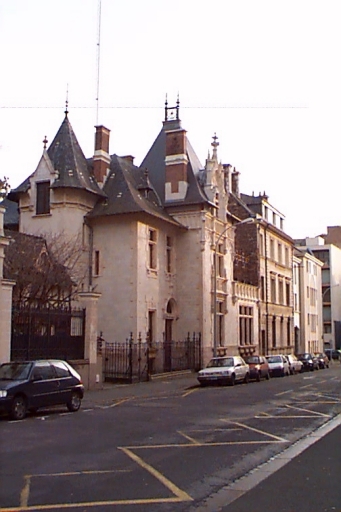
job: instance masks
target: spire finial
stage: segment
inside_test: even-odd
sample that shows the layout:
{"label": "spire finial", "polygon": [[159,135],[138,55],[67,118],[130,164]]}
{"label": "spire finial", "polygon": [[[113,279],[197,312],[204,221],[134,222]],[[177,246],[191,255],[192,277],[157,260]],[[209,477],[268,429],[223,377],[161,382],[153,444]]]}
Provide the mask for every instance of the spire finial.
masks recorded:
{"label": "spire finial", "polygon": [[216,135],[216,133],[214,133],[213,139],[213,143],[212,141],[211,145],[213,148],[213,152],[212,157],[213,159],[217,159],[217,147],[219,146],[219,142],[217,142],[218,138]]}
{"label": "spire finial", "polygon": [[48,141],[47,138],[46,134],[43,141],[44,147],[43,145],[44,151],[46,149]]}
{"label": "spire finial", "polygon": [[65,109],[64,114],[65,112],[65,117],[67,117],[68,113],[68,83],[67,85],[66,94]]}

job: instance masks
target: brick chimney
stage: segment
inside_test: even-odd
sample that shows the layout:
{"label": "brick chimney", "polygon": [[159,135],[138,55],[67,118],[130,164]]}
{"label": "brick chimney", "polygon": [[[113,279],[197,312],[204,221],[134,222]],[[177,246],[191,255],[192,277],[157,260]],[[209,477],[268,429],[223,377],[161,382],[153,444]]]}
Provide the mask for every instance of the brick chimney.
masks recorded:
{"label": "brick chimney", "polygon": [[187,170],[188,160],[186,152],[186,131],[180,127],[166,132],[166,149],[165,164],[166,168],[165,173],[165,198],[166,202],[171,201],[184,200],[186,196],[188,187]]}
{"label": "brick chimney", "polygon": [[240,174],[234,167],[232,174],[232,192],[238,197],[240,197],[239,186],[239,174]]}
{"label": "brick chimney", "polygon": [[110,165],[109,144],[110,134],[110,130],[105,127],[101,125],[102,126],[96,126],[95,141],[95,150],[93,158],[94,175],[98,184],[103,186]]}

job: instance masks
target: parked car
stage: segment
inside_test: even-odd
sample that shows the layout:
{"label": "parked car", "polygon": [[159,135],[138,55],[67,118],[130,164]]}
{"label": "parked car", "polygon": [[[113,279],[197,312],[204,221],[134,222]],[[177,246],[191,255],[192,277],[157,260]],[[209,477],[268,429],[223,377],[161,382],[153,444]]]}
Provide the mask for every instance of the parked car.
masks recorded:
{"label": "parked car", "polygon": [[199,371],[197,378],[202,387],[208,384],[227,384],[234,385],[236,382],[241,381],[246,383],[249,382],[250,372],[248,363],[247,365],[241,356],[225,356],[223,357],[215,357],[210,360],[206,368]]}
{"label": "parked car", "polygon": [[271,376],[283,376],[290,375],[290,370],[288,361],[284,355],[267,355],[266,358],[268,362]]}
{"label": "parked car", "polygon": [[269,364],[265,357],[257,355],[248,356],[244,357],[244,361],[249,365],[250,375],[250,379],[254,379],[260,382],[261,378],[270,379],[270,371]]}
{"label": "parked car", "polygon": [[286,356],[288,360],[289,364],[289,367],[291,375],[293,375],[296,373],[300,373],[302,370],[303,363],[297,359],[296,355],[292,354],[290,354]]}
{"label": "parked car", "polygon": [[340,360],[341,362],[341,350],[337,349],[331,350],[333,349],[326,349],[325,352],[328,357],[329,361],[332,360]]}
{"label": "parked car", "polygon": [[82,399],[84,394],[84,388],[80,376],[71,365],[64,361],[58,360],[38,360],[34,361],[13,362],[5,363],[0,366],[0,411],[7,413],[15,420],[22,420],[26,415],[27,411],[35,411],[41,407],[52,406],[60,404],[65,404],[69,411],[75,412],[80,408]]}
{"label": "parked car", "polygon": [[323,352],[321,353],[315,353],[314,355],[318,362],[320,370],[321,369],[329,368],[329,360],[328,356],[324,353]]}
{"label": "parked car", "polygon": [[301,354],[297,354],[297,358],[303,363],[302,370],[303,371],[311,371],[318,370],[319,368],[318,360],[310,353],[303,353]]}

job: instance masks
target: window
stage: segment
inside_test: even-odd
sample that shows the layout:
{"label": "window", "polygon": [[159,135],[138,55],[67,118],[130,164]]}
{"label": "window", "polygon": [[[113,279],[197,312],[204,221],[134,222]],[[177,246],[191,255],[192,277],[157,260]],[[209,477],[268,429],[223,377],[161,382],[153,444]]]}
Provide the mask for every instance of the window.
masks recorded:
{"label": "window", "polygon": [[239,342],[240,346],[253,344],[253,335],[254,337],[253,328],[253,308],[246,306],[239,306]]}
{"label": "window", "polygon": [[219,346],[224,346],[224,313],[225,307],[224,302],[220,301],[217,304],[217,330],[218,342]]}
{"label": "window", "polygon": [[275,259],[274,241],[273,239],[270,239],[270,257],[271,259]]}
{"label": "window", "polygon": [[171,273],[173,269],[173,259],[172,248],[173,242],[171,237],[167,235],[166,240],[166,271],[169,273]]}
{"label": "window", "polygon": [[98,250],[96,250],[95,253],[94,269],[94,273],[97,277],[99,275],[100,269],[100,254]]}
{"label": "window", "polygon": [[222,277],[224,277],[224,258],[223,254],[224,248],[223,244],[219,244],[217,250],[217,276]]}
{"label": "window", "polygon": [[272,345],[274,349],[276,346],[276,341],[277,343],[276,336],[276,317],[273,317],[272,322]]}
{"label": "window", "polygon": [[261,276],[261,300],[264,301],[265,299],[265,277],[263,276]]}
{"label": "window", "polygon": [[58,378],[65,378],[70,377],[70,373],[68,369],[62,361],[55,361],[52,365],[56,373]]}
{"label": "window", "polygon": [[290,284],[288,281],[286,284],[286,305],[289,306],[290,304]]}
{"label": "window", "polygon": [[264,255],[264,238],[263,234],[260,234],[260,253],[263,257]]}
{"label": "window", "polygon": [[280,304],[284,304],[284,284],[282,280],[279,280],[279,302]]}
{"label": "window", "polygon": [[154,310],[150,310],[149,312],[148,310],[148,334],[149,342],[151,343],[156,340],[155,339],[154,327],[155,321],[155,312]]}
{"label": "window", "polygon": [[271,301],[272,303],[276,303],[276,282],[275,277],[271,277]]}
{"label": "window", "polygon": [[157,233],[155,229],[149,228],[149,268],[152,269],[156,269],[157,259],[156,251],[157,237]]}
{"label": "window", "polygon": [[289,250],[286,246],[285,251],[285,264],[288,268],[289,266]]}
{"label": "window", "polygon": [[282,246],[279,242],[278,244],[278,261],[281,265],[282,263]]}
{"label": "window", "polygon": [[50,181],[45,181],[36,183],[36,215],[46,214],[50,214]]}

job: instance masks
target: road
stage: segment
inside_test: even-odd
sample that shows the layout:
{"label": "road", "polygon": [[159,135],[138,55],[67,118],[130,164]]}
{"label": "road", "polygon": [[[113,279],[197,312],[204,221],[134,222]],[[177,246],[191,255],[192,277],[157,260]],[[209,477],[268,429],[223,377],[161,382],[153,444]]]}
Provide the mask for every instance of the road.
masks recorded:
{"label": "road", "polygon": [[79,413],[68,413],[65,408],[41,411],[19,423],[0,418],[1,467],[0,510],[10,512],[53,510],[104,512],[112,511],[163,512],[199,511],[216,512],[221,492],[290,447],[341,414],[340,388],[341,380],[341,365],[334,365],[329,369],[231,387],[215,387],[199,388],[194,374],[182,379],[171,379],[129,386],[115,386],[108,390],[87,393]]}

